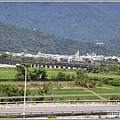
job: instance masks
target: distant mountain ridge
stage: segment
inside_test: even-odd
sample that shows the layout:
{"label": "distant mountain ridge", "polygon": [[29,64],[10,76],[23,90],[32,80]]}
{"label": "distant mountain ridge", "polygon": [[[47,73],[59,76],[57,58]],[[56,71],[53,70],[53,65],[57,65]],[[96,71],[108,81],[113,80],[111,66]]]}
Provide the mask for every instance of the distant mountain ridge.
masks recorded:
{"label": "distant mountain ridge", "polygon": [[40,30],[44,32],[52,34],[56,36],[64,38],[68,38],[80,41],[95,42],[97,41],[104,42],[107,44],[111,44],[120,45],[120,43],[118,44],[114,41],[119,41],[120,35],[120,14],[119,16],[120,10],[120,2],[1,2],[0,5],[0,21],[1,21],[22,26],[29,28],[36,28],[36,30]]}
{"label": "distant mountain ridge", "polygon": [[65,39],[58,37],[54,36],[54,35],[39,31],[40,30],[30,29],[27,28],[0,22],[0,52],[7,52],[5,51],[12,52],[20,52],[31,53],[35,54],[39,52],[40,51],[44,53],[56,54],[69,55],[73,55],[78,49],[81,55],[88,53],[93,53],[105,55],[115,55],[119,56],[120,46],[114,46],[112,43],[111,46],[106,44],[97,44],[89,42],[83,42],[75,40],[69,39]]}

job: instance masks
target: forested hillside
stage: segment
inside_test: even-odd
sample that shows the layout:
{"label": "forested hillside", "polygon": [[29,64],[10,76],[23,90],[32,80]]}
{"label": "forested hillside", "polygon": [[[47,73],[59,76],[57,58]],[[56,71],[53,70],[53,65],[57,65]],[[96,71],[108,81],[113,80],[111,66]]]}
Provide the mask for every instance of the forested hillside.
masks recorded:
{"label": "forested hillside", "polygon": [[0,52],[6,52],[4,51],[13,52],[22,52],[33,53],[35,54],[40,51],[45,53],[58,54],[70,54],[68,55],[74,54],[78,49],[80,52],[80,54],[92,53],[93,52],[98,54],[109,55],[119,55],[120,47],[110,46],[104,45],[98,45],[86,42],[74,41],[76,40],[69,39],[65,39],[58,37],[55,36],[51,34],[47,34],[47,33],[32,29],[28,29],[26,28],[13,25],[1,22],[0,23]]}
{"label": "forested hillside", "polygon": [[41,30],[47,33],[48,33],[64,38],[68,38],[80,41],[85,41],[90,42],[101,41],[106,43],[107,44],[111,43],[112,44],[118,44],[115,40],[120,38],[120,2],[1,2],[0,5],[0,21],[6,22],[26,27],[31,29],[36,28],[37,30]]}

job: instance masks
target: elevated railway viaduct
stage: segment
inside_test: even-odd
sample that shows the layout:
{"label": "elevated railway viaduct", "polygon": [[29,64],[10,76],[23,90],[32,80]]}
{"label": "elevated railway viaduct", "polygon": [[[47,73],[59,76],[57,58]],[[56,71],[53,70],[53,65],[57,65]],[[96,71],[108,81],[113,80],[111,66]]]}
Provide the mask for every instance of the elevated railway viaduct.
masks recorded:
{"label": "elevated railway viaduct", "polygon": [[31,62],[17,61],[9,61],[3,60],[5,61],[1,60],[0,59],[0,64],[2,64],[15,65],[19,63],[20,64],[26,64],[31,66],[29,67],[36,67],[40,68],[38,67],[51,68],[63,68],[74,69],[81,68],[85,69],[90,67],[91,66],[93,65],[91,64],[85,63],[87,64],[83,63],[74,63],[60,62]]}

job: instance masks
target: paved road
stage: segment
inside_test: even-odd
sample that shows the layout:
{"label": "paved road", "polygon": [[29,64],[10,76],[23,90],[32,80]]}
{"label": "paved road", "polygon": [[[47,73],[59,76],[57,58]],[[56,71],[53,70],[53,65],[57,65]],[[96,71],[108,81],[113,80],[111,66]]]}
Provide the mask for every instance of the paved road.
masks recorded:
{"label": "paved road", "polygon": [[0,64],[0,67],[17,67],[14,65],[10,65],[4,64]]}
{"label": "paved road", "polygon": [[[36,107],[38,108],[27,108],[26,110],[26,114],[29,113],[27,114],[32,113],[36,114],[43,113],[48,113],[48,114],[52,112],[55,113],[59,113],[66,112],[64,113],[71,112],[75,112],[73,113],[78,112],[83,112],[81,111],[85,112],[89,112],[94,111],[92,112],[97,112],[104,111],[102,112],[107,111],[120,111],[120,106],[82,106],[78,107],[49,107],[43,108],[45,107],[41,108]],[[5,114],[9,113],[12,114],[10,113],[18,114],[22,114],[23,110],[22,108],[9,108],[7,109],[0,109],[0,114]]]}

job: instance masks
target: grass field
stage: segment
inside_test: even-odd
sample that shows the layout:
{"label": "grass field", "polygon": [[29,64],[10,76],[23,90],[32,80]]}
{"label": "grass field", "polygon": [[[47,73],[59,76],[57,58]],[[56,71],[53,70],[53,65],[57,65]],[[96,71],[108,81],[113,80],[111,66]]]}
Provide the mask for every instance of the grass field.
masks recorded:
{"label": "grass field", "polygon": [[53,93],[56,95],[64,95],[77,94],[90,94],[90,93],[85,91],[81,88],[76,88],[78,89],[75,88],[73,89],[54,89]]}
{"label": "grass field", "polygon": [[106,88],[108,89],[102,88],[92,88],[91,90],[99,94],[110,93],[110,94],[113,93],[120,93],[120,89],[112,89]]}
{"label": "grass field", "polygon": [[57,75],[59,71],[60,72],[61,71],[66,74],[76,74],[76,71],[72,69],[68,70],[70,69],[62,69],[64,70],[60,69],[56,69],[50,68],[52,69],[46,69],[47,75],[48,75],[48,79],[52,77]]}
{"label": "grass field", "polygon": [[[0,79],[15,79],[15,74],[16,76],[17,72],[16,68],[4,67],[0,67]],[[57,69],[51,68],[47,68],[49,69],[45,68],[46,72],[48,77],[46,78],[51,79],[52,76],[56,76],[60,70],[61,71],[64,72],[66,74],[74,74],[77,72],[75,70],[69,69],[71,70],[67,69],[63,69],[55,68]],[[29,68],[30,71],[33,71],[35,69],[33,68]]]}
{"label": "grass field", "polygon": [[119,75],[107,74],[97,74],[93,73],[95,74],[91,73],[88,73],[88,76],[91,77],[96,77],[100,78],[98,77],[103,78],[120,78],[120,76]]}
{"label": "grass field", "polygon": [[[53,95],[59,95],[57,96],[62,95],[77,95],[75,96],[68,96],[54,97],[54,100],[64,100],[62,99],[71,100],[83,100],[90,99],[88,100],[98,99],[96,100],[100,99],[96,96],[84,96],[86,94],[87,95],[88,94],[92,94],[83,90],[85,89],[79,88],[76,89],[54,89],[53,91]],[[33,96],[38,95],[38,90],[31,90],[31,94],[29,95]],[[82,94],[83,96],[81,96]]]}
{"label": "grass field", "polygon": [[9,80],[14,79],[15,79],[15,75],[17,74],[16,68],[10,68],[0,67],[0,79],[11,79]]}

